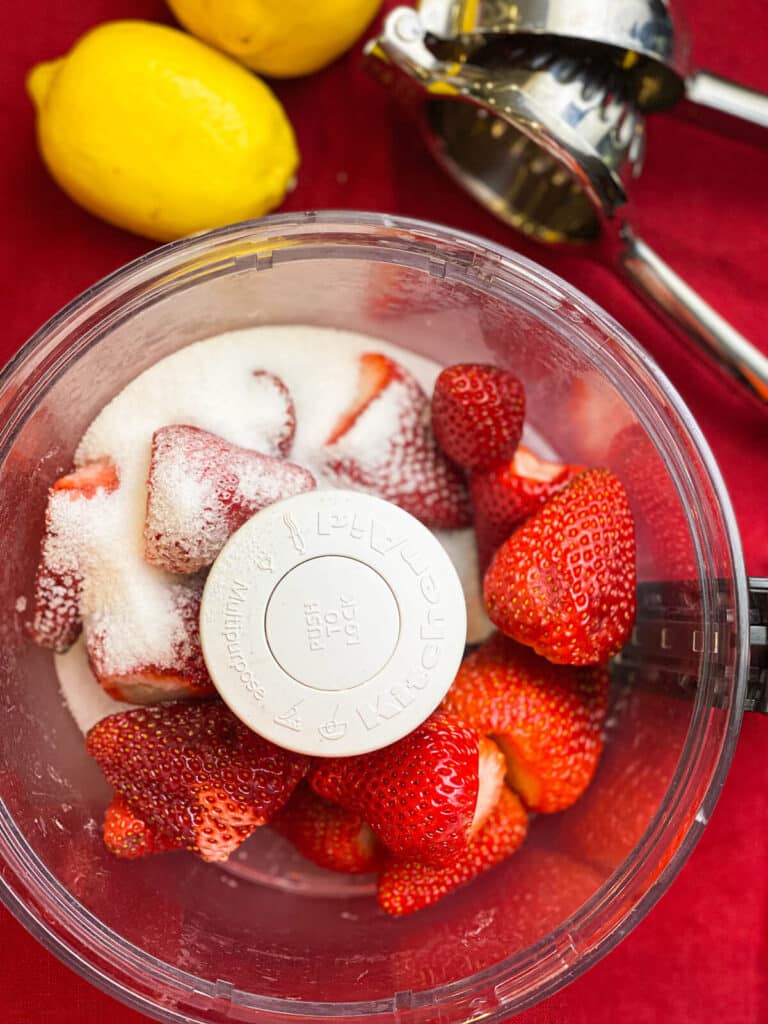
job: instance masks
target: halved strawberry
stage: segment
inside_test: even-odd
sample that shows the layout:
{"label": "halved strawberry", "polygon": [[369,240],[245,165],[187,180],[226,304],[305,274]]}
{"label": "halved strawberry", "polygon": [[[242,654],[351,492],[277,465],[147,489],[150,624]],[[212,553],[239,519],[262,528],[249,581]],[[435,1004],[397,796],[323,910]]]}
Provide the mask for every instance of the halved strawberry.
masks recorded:
{"label": "halved strawberry", "polygon": [[76,641],[81,629],[80,602],[82,583],[76,540],[78,535],[86,535],[89,528],[89,517],[101,515],[101,505],[93,499],[100,499],[116,490],[119,485],[117,469],[109,459],[104,458],[88,463],[59,479],[53,484],[49,492],[39,566],[36,573],[30,619],[26,626],[27,633],[36,644],[61,652],[66,650]]}
{"label": "halved strawberry", "polygon": [[141,628],[141,618],[130,616],[131,600],[141,601],[141,596],[124,589],[119,598],[123,614],[119,617],[101,614],[86,618],[85,627],[85,642],[91,668],[103,689],[114,699],[136,704],[146,704],[192,697],[200,698],[211,696],[216,692],[204,662],[199,633],[199,614],[203,583],[201,578],[193,578],[183,583],[152,583],[166,590],[167,607],[163,609],[166,637],[163,649],[148,659],[141,652],[141,637],[136,637],[134,650],[129,634],[136,628]]}
{"label": "halved strawberry", "polygon": [[179,843],[165,837],[133,813],[119,797],[115,797],[105,813],[103,828],[104,843],[108,850],[116,856],[126,859],[136,859],[150,854],[163,852],[179,848]]}
{"label": "halved strawberry", "polygon": [[281,749],[248,729],[221,701],[202,702],[178,702],[122,712],[102,720],[88,732],[87,747],[121,800],[148,828],[209,861],[221,861],[283,806],[307,770],[308,758]]}
{"label": "halved strawberry", "polygon": [[252,421],[249,425],[254,437],[254,446],[265,454],[286,458],[290,453],[295,434],[296,424],[295,408],[291,394],[282,380],[275,375],[263,370],[253,371],[253,387],[251,392],[253,412]]}
{"label": "halved strawberry", "polygon": [[351,406],[340,416],[326,442],[327,445],[332,445],[351,429],[359,416],[367,407],[373,399],[379,395],[391,381],[396,364],[388,357],[380,353],[365,353],[359,357],[357,392]]}
{"label": "halved strawberry", "polygon": [[479,740],[478,763],[478,794],[470,835],[474,837],[483,826],[498,804],[503,792],[506,767],[505,756],[493,740],[482,735]]}
{"label": "halved strawberry", "polygon": [[564,487],[586,467],[562,464],[541,459],[523,445],[519,445],[512,459],[472,473],[470,480],[470,493],[472,504],[480,570],[484,574],[495,552],[511,535],[518,526],[537,511],[551,496]]}
{"label": "halved strawberry", "polygon": [[594,469],[580,475],[554,496],[506,541],[497,552],[484,579],[484,595],[489,617],[500,630],[556,663],[578,665],[597,664],[618,653],[630,635],[636,612],[636,559],[634,525],[625,490],[619,480],[606,469]]}
{"label": "halved strawberry", "polygon": [[438,448],[430,427],[429,400],[416,379],[400,365],[387,356],[369,353],[360,356],[358,392],[350,407],[340,417],[326,442],[323,454],[323,468],[336,484],[371,492],[401,507],[433,529],[456,529],[469,525],[471,520],[468,493],[462,474]]}
{"label": "halved strawberry", "polygon": [[148,562],[173,573],[193,573],[213,562],[230,536],[255,513],[279,500],[315,488],[315,480],[310,472],[296,465],[231,444],[219,436],[190,425],[173,425],[160,428],[153,436],[144,535],[144,555]]}
{"label": "halved strawberry", "polygon": [[522,844],[527,830],[528,816],[518,797],[505,788],[496,807],[483,826],[452,864],[442,867],[437,867],[414,861],[391,860],[380,875],[377,895],[380,906],[387,913],[398,916],[414,912],[433,904],[460,886],[507,858]]}
{"label": "halved strawberry", "polygon": [[326,759],[316,762],[307,779],[316,793],[361,816],[393,855],[439,865],[451,863],[467,845],[478,806],[479,780],[479,737],[477,731],[452,715],[437,712],[410,734],[394,744],[368,754],[344,758]]}
{"label": "halved strawberry", "polygon": [[315,794],[309,786],[301,784],[286,805],[270,822],[270,827],[290,840],[304,857],[323,868],[350,873],[367,873],[377,871],[382,862],[384,849],[370,828],[358,814],[347,810]]}
{"label": "halved strawberry", "polygon": [[481,364],[457,364],[445,368],[437,378],[432,399],[432,421],[435,437],[442,450],[455,462],[468,469],[486,468],[511,458],[520,440],[525,414],[525,397],[522,383],[512,373],[499,367]]}
{"label": "halved strawberry", "polygon": [[119,477],[116,467],[109,458],[105,457],[85,464],[55,481],[50,490],[55,491],[69,491],[71,500],[77,500],[81,498],[90,499],[100,492],[111,493],[119,487]]}
{"label": "halved strawberry", "polygon": [[507,781],[521,796],[530,809],[545,812],[559,811],[571,805],[585,790],[592,778],[602,750],[601,731],[607,708],[608,692],[608,672],[603,667],[578,669],[554,665],[498,633],[483,645],[466,656],[443,703],[444,708],[493,738],[507,757]]}

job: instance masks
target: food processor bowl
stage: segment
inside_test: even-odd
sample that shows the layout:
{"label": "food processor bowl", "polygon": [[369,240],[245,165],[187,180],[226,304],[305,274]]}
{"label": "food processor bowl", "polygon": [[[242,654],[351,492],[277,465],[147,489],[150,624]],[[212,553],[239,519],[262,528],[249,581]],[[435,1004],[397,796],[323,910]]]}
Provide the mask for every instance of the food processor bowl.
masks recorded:
{"label": "food processor bowl", "polygon": [[[583,294],[527,259],[477,238],[427,223],[371,214],[319,213],[270,217],[173,243],[125,267],[74,301],[36,334],[3,371],[0,395],[0,515],[5,547],[0,572],[0,709],[0,890],[10,910],[48,948],[94,984],[157,1020],[203,1022],[396,1021],[400,1024],[500,1021],[565,985],[613,947],[649,910],[686,860],[712,811],[730,763],[744,705],[749,655],[748,591],[737,530],[721,477],[703,437],[670,383],[631,337]],[[627,486],[638,526],[639,614],[631,642],[614,665],[605,754],[591,788],[569,811],[532,820],[529,839],[515,856],[430,909],[402,919],[387,918],[376,906],[371,881],[327,874],[306,864],[266,830],[228,866],[209,866],[182,852],[131,862],[114,859],[103,849],[99,828],[109,791],[59,693],[52,656],[25,639],[23,600],[33,582],[48,485],[69,466],[79,437],[102,406],[145,367],[194,340],[247,325],[307,323],[365,332],[446,364],[460,360],[486,361],[510,368],[525,381],[530,423],[551,451],[572,462],[610,466]]]}

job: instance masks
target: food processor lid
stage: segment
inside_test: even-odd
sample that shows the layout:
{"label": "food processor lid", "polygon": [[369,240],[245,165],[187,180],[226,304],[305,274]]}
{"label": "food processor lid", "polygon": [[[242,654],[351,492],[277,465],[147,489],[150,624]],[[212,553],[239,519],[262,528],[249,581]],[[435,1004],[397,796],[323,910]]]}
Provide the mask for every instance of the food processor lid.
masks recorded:
{"label": "food processor lid", "polygon": [[315,490],[291,497],[261,510],[230,538],[210,570],[203,594],[200,618],[201,643],[207,667],[219,694],[238,717],[254,731],[285,748],[315,756],[350,756],[381,748],[411,732],[436,709],[453,680],[463,654],[466,635],[466,607],[460,580],[446,551],[434,535],[414,517],[394,505],[365,493],[343,490]]}

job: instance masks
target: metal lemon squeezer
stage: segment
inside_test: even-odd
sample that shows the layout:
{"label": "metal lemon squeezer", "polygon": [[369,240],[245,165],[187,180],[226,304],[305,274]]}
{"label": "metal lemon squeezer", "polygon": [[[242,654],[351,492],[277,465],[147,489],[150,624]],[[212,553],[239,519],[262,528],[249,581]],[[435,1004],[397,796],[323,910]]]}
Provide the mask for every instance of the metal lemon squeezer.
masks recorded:
{"label": "metal lemon squeezer", "polygon": [[[511,4],[493,0],[474,0],[463,4],[444,0],[423,0],[421,12],[397,7],[387,17],[381,36],[366,46],[367,67],[414,115],[427,145],[447,172],[497,217],[531,237],[548,244],[580,244],[586,253],[615,269],[659,315],[703,349],[724,370],[763,402],[768,401],[768,359],[711,307],[632,230],[629,183],[641,172],[645,143],[644,112],[672,103],[684,89],[683,56],[664,44],[667,21],[660,19],[658,33],[645,32],[642,48],[630,48],[631,35],[604,35],[602,46],[561,45],[564,32],[572,43],[578,23],[585,34],[593,28],[584,11],[639,7],[637,1],[606,5],[586,0]],[[516,35],[522,11],[549,6],[550,13],[571,10],[570,22]],[[768,122],[768,98],[757,96],[754,110]],[[667,12],[660,0],[645,0],[639,6]]]}

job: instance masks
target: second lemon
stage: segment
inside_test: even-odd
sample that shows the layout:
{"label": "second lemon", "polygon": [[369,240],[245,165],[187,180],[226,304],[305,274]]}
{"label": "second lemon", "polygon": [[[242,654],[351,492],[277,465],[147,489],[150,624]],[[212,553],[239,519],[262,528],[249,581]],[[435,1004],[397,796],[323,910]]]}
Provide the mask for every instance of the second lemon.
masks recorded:
{"label": "second lemon", "polygon": [[292,77],[313,73],[328,64],[353,45],[372,19],[382,0],[216,0],[168,0],[169,5],[181,23],[195,35],[230,54],[249,67],[265,75],[276,77]]}

